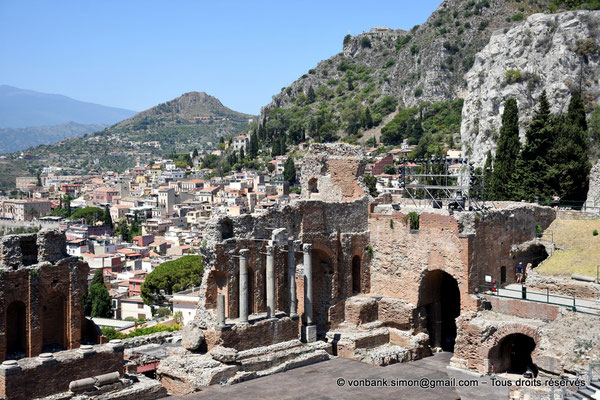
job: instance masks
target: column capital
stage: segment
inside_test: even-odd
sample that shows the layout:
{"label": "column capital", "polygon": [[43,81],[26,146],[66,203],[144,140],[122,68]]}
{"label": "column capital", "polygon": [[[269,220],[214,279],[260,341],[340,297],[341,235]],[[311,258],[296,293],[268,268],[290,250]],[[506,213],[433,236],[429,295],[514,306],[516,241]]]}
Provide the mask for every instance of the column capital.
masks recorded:
{"label": "column capital", "polygon": [[274,250],[274,246],[270,245],[267,245],[266,247],[266,251],[268,255],[273,255]]}
{"label": "column capital", "polygon": [[239,251],[239,256],[242,257],[247,258],[249,253],[249,249],[242,249],[240,250]]}
{"label": "column capital", "polygon": [[303,251],[306,252],[310,252],[312,249],[312,244],[306,243],[305,242],[302,246]]}

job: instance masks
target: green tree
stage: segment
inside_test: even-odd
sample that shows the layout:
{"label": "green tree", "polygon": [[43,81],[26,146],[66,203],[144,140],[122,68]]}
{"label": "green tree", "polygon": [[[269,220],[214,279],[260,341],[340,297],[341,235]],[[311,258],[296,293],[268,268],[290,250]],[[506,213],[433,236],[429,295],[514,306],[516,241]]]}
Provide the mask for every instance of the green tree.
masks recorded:
{"label": "green tree", "polygon": [[296,170],[293,158],[292,157],[288,157],[288,158],[284,164],[284,168],[283,173],[284,179],[288,181],[291,185],[292,184],[296,181]]}
{"label": "green tree", "polygon": [[259,148],[257,129],[253,130],[250,136],[249,151],[249,155],[251,159],[255,159],[257,157]]}
{"label": "green tree", "polygon": [[279,140],[275,139],[273,139],[272,142],[271,153],[271,157],[275,157],[281,154],[280,152],[281,148],[281,144]]}
{"label": "green tree", "polygon": [[85,294],[83,300],[84,312],[86,316],[105,318],[111,318],[113,313],[111,307],[111,299],[103,280],[102,269],[97,269],[90,285],[89,292]]}
{"label": "green tree", "polygon": [[310,85],[307,92],[307,103],[310,104],[314,103],[314,102],[316,99],[316,95],[312,85]]}
{"label": "green tree", "polygon": [[282,134],[280,140],[280,149],[279,154],[281,155],[285,155],[287,152],[286,142],[286,138],[285,134]]}
{"label": "green tree", "polygon": [[84,207],[86,208],[79,209],[72,213],[71,218],[74,219],[78,219],[83,218],[86,224],[94,224],[95,222],[103,220],[104,210],[100,208],[96,207]]}
{"label": "green tree", "polygon": [[378,196],[378,192],[376,188],[377,180],[377,178],[372,175],[366,174],[364,175],[363,176],[363,180],[369,191],[369,193],[372,197],[376,197]]}
{"label": "green tree", "polygon": [[391,165],[386,165],[385,167],[384,165],[383,172],[384,174],[388,174],[393,175],[397,173],[396,168],[395,166]]}
{"label": "green tree", "polygon": [[[517,200],[524,199],[531,201],[537,196],[544,197],[549,197],[553,195],[552,182],[554,180],[551,169],[552,161],[550,158],[550,150],[555,142],[555,132],[552,126],[552,116],[550,112],[550,105],[544,90],[539,99],[538,108],[534,114],[532,122],[526,132],[526,143],[517,162],[515,178],[519,183],[515,190],[513,198]],[[494,172],[495,174],[496,165],[494,165]]]}
{"label": "green tree", "polygon": [[138,212],[137,209],[134,213],[134,218],[130,226],[130,237],[133,238],[133,237],[141,235],[141,228],[139,222]]}
{"label": "green tree", "polygon": [[103,217],[102,219],[104,224],[105,225],[109,226],[111,229],[112,230],[114,226],[113,227],[113,223],[112,219],[108,205],[105,205]]}
{"label": "green tree", "polygon": [[373,126],[373,120],[371,114],[370,108],[367,106],[364,110],[361,116],[361,124],[363,128],[368,129],[372,128]]}
{"label": "green tree", "polygon": [[124,242],[131,242],[131,232],[128,224],[127,219],[123,218],[120,222],[119,220],[119,225],[118,232]]}
{"label": "green tree", "polygon": [[488,199],[490,195],[490,185],[492,180],[493,172],[493,168],[492,164],[493,160],[493,157],[490,150],[488,150],[485,163],[482,172],[483,176],[483,180],[482,184],[484,185],[482,196],[483,195],[485,199]]}
{"label": "green tree", "polygon": [[239,156],[239,160],[242,161],[243,161],[245,157],[245,153],[243,148],[240,148]]}
{"label": "green tree", "polygon": [[502,124],[495,157],[493,173],[491,178],[490,193],[493,199],[501,200],[505,200],[513,198],[514,188],[514,182],[515,164],[520,152],[520,148],[518,118],[518,109],[516,100],[510,97],[505,103],[504,111],[502,117]]}
{"label": "green tree", "polygon": [[163,304],[166,300],[163,294],[172,294],[188,288],[199,286],[201,282],[203,271],[202,256],[194,255],[188,255],[172,261],[168,261],[159,265],[148,275],[141,287],[141,296],[146,304]]}

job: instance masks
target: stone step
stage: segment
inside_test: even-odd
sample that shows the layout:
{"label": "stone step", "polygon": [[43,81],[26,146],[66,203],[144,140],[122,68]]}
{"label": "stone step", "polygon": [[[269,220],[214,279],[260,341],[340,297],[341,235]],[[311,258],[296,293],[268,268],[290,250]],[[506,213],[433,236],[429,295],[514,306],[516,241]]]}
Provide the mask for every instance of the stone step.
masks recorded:
{"label": "stone step", "polygon": [[347,330],[341,331],[336,330],[327,332],[326,335],[327,341],[331,343],[333,347],[333,354],[336,355],[348,358],[354,358],[354,353],[356,349],[366,349],[378,347],[389,343],[390,339],[389,328],[379,328],[374,330],[364,331],[360,330],[346,331]]}
{"label": "stone step", "polygon": [[295,343],[288,347],[274,349],[268,353],[263,353],[252,356],[244,355],[243,359],[238,356],[237,361],[240,365],[240,370],[243,372],[254,372],[263,371],[284,364],[300,357],[303,355],[319,351],[330,352],[331,344],[324,342],[315,342],[315,343],[295,345]]}
{"label": "stone step", "polygon": [[363,362],[375,365],[386,366],[398,363],[410,361],[412,360],[412,354],[410,350],[402,346],[389,344],[369,349],[357,349],[355,352],[354,359]]}
{"label": "stone step", "polygon": [[587,399],[591,399],[594,400],[595,398],[596,393],[597,393],[595,389],[588,386],[581,388],[576,392],[579,394],[583,396]]}
{"label": "stone step", "polygon": [[246,381],[253,379],[278,373],[316,363],[329,360],[331,355],[324,349],[316,349],[316,350],[299,354],[292,358],[264,370],[252,371],[246,371],[246,370],[238,372],[235,376],[228,380],[227,384],[233,384]]}

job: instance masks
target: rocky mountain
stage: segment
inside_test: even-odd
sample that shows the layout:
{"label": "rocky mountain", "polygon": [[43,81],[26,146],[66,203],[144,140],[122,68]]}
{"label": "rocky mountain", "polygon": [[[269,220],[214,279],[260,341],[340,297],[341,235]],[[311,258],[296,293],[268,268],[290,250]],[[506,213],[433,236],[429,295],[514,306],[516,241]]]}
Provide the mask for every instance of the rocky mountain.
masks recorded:
{"label": "rocky mountain", "polygon": [[[35,159],[27,161],[27,170],[35,170],[41,166],[54,165],[64,168],[65,173],[79,174],[92,170],[121,170],[135,165],[136,160],[146,161],[155,156],[161,157],[177,153],[189,152],[195,149],[214,148],[221,136],[238,135],[244,133],[249,120],[256,117],[240,113],[223,106],[219,100],[205,93],[190,92],[170,101],[141,112],[134,116],[98,132],[87,134],[81,137],[66,139],[52,145],[43,145],[27,150]],[[7,162],[19,163],[18,154],[11,154]],[[3,172],[2,163],[0,165],[0,176]]]}
{"label": "rocky mountain", "polygon": [[80,124],[99,124],[110,125],[134,115],[134,111],[75,100],[61,95],[44,93],[22,89],[6,85],[0,85],[0,128],[22,128],[36,126],[50,126],[73,122]]}
{"label": "rocky mountain", "polygon": [[21,150],[42,144],[52,144],[64,139],[74,137],[81,136],[87,133],[95,132],[106,128],[106,125],[98,124],[80,124],[73,122],[69,122],[64,124],[49,126],[41,126],[22,128],[0,128],[0,138],[3,138],[0,142],[0,153],[7,153]]}
{"label": "rocky mountain", "polygon": [[600,72],[600,11],[575,11],[555,14],[536,14],[505,32],[495,31],[489,42],[476,56],[474,66],[465,76],[468,84],[462,114],[461,141],[466,154],[479,165],[484,164],[488,149],[495,150],[505,100],[511,97],[516,99],[520,113],[520,132],[522,141],[536,106],[539,95],[546,90],[553,112],[566,112],[572,89],[582,90],[586,104],[590,107],[600,101],[600,86],[598,79]]}
{"label": "rocky mountain", "polygon": [[354,36],[347,35],[343,42],[343,51],[327,60],[322,61],[314,68],[273,97],[273,101],[262,109],[261,117],[268,117],[270,111],[279,107],[290,108],[307,94],[310,86],[316,91],[316,104],[323,100],[339,110],[340,103],[349,98],[357,98],[364,106],[387,94],[397,99],[401,107],[414,107],[421,103],[444,101],[464,97],[467,86],[464,74],[472,67],[476,54],[487,44],[493,32],[519,23],[525,16],[546,8],[548,1],[524,1],[516,2],[501,0],[445,0],[423,25],[417,25],[408,31],[379,28]]}

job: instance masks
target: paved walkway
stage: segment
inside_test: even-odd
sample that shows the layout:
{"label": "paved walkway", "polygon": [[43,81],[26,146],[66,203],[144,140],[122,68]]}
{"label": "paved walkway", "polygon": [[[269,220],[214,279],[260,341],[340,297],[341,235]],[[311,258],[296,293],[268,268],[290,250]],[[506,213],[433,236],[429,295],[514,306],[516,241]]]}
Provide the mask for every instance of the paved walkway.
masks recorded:
{"label": "paved walkway", "polygon": [[[447,368],[452,353],[439,353],[433,356],[415,362],[395,364],[387,367],[381,367],[343,358],[337,358],[327,361],[269,376],[229,386],[212,386],[201,392],[180,398],[187,400],[279,399],[317,399],[326,400],[333,399],[356,400],[378,399],[457,400],[507,400],[508,392],[506,388],[492,387],[488,377],[481,378]],[[402,379],[413,382],[435,382],[439,384],[446,383],[448,387],[423,388],[417,387],[351,387],[352,380],[378,380],[386,379],[389,385],[394,380]],[[459,383],[468,381],[471,387],[461,388],[451,386]],[[344,378],[344,386],[339,386],[337,382],[340,378]]]}
{"label": "paved walkway", "polygon": [[[526,300],[542,302],[547,302],[571,307],[574,305],[574,301],[573,297],[560,296],[549,293],[544,293],[538,289],[538,290],[533,289],[531,290],[527,290],[526,296]],[[600,315],[600,301],[589,300],[587,299],[575,298],[575,306],[581,311]],[[510,284],[503,288],[499,288],[498,291],[499,296],[522,299],[522,288],[521,284]]]}

